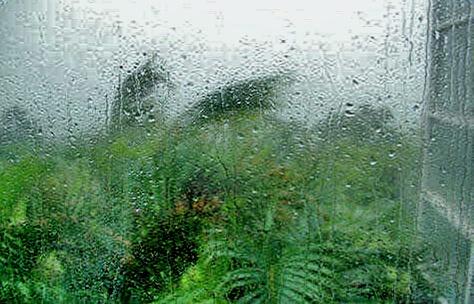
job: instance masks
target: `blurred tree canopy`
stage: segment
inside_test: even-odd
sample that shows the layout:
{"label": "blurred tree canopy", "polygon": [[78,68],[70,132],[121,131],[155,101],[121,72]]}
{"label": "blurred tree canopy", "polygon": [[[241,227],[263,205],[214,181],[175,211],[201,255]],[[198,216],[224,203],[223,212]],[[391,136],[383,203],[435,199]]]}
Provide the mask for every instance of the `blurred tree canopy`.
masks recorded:
{"label": "blurred tree canopy", "polygon": [[125,78],[120,78],[118,87],[112,104],[111,115],[111,126],[113,130],[120,130],[127,126],[131,127],[147,125],[149,123],[153,123],[156,119],[157,112],[159,113],[162,104],[165,102],[166,96],[163,92],[167,92],[174,87],[170,80],[169,73],[166,68],[166,62],[154,54],[143,64],[138,66],[132,71],[128,71]]}

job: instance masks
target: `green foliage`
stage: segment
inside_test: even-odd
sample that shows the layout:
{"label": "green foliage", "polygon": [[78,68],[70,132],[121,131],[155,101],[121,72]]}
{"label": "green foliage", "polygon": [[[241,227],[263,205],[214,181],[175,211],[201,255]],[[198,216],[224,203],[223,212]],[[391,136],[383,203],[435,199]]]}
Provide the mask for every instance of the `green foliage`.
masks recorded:
{"label": "green foliage", "polygon": [[5,163],[0,173],[0,225],[5,225],[9,223],[16,224],[26,221],[27,204],[29,195],[37,182],[39,177],[43,175],[47,168],[46,164],[40,160],[27,156],[15,163]]}
{"label": "green foliage", "polygon": [[[223,203],[217,215],[210,219],[200,260],[190,273],[185,274],[180,287],[162,300],[177,303],[217,301],[278,303],[295,302],[335,303],[346,302],[425,302],[429,298],[430,286],[412,264],[422,256],[415,237],[413,221],[406,217],[411,203],[403,201],[401,192],[413,178],[407,171],[417,156],[409,141],[395,142],[383,138],[363,144],[359,141],[341,137],[337,142],[312,144],[309,140],[301,147],[285,138],[287,126],[253,117],[235,117],[224,121],[218,121],[190,132],[189,138],[181,139],[190,148],[188,162],[205,165],[212,174],[204,178],[208,191]],[[304,134],[293,133],[294,138],[304,138]],[[291,147],[283,150],[283,141]],[[207,274],[203,281],[200,274]]]}
{"label": "green foliage", "polygon": [[354,141],[364,142],[377,141],[392,141],[397,140],[397,135],[401,135],[395,129],[395,123],[393,114],[387,107],[368,104],[363,104],[357,107],[351,102],[341,106],[340,112],[331,113],[326,119],[321,121],[317,127],[324,135],[331,139],[350,138]]}
{"label": "green foliage", "polygon": [[[0,302],[17,303],[141,303],[145,302],[168,303],[422,303],[432,302],[437,293],[418,265],[425,249],[417,238],[413,211],[416,206],[416,162],[419,157],[415,140],[395,131],[385,110],[367,109],[339,117],[332,116],[315,131],[306,130],[271,116],[275,93],[284,78],[275,76],[229,85],[203,98],[188,115],[194,123],[156,126],[150,133],[132,123],[91,146],[71,152],[68,146],[47,157],[29,155],[0,159],[0,229]],[[147,95],[155,78],[145,65],[142,82],[140,72],[124,82],[124,97],[131,99]],[[374,117],[370,124],[362,122],[364,116]]]}
{"label": "green foliage", "polygon": [[249,235],[231,241],[225,240],[209,242],[208,255],[210,260],[225,259],[230,265],[228,272],[223,275],[219,287],[228,300],[240,303],[318,302],[322,302],[327,296],[328,283],[335,275],[332,270],[324,265],[324,256],[318,256],[318,248],[312,246],[311,241],[313,235],[318,229],[316,220],[312,212],[303,210],[296,221],[291,224],[287,233],[282,233],[273,227],[276,221],[276,213],[268,211],[265,219],[264,232],[253,238]]}

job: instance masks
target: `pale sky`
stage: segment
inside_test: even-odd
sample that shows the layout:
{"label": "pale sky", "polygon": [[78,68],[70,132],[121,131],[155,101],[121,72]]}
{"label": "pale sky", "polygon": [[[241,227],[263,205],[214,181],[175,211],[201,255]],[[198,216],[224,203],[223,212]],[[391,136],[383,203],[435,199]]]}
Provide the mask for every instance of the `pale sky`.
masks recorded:
{"label": "pale sky", "polygon": [[[422,83],[424,50],[425,18],[425,0],[192,0],[4,0],[0,8],[0,107],[18,103],[45,119],[52,129],[61,130],[64,121],[72,121],[79,128],[92,128],[103,123],[106,93],[110,98],[118,82],[119,66],[133,69],[133,63],[144,60],[142,54],[149,51],[158,51],[166,60],[177,87],[174,104],[169,106],[177,111],[198,96],[230,80],[270,71],[279,65],[289,66],[298,73],[299,81],[292,90],[307,90],[291,98],[296,111],[308,116],[322,112],[321,108],[348,99],[357,99],[366,102],[392,96],[390,102],[404,104],[400,109],[408,109],[411,104],[420,102],[418,97],[405,97],[407,93],[419,92]],[[357,77],[361,85],[353,87],[352,77]],[[410,77],[410,83],[403,84]]]}
{"label": "pale sky", "polygon": [[110,16],[110,22],[115,18],[125,24],[140,27],[147,25],[156,29],[167,30],[164,26],[173,27],[180,31],[201,30],[204,34],[205,39],[224,41],[228,43],[234,43],[244,36],[248,36],[258,39],[265,39],[283,31],[293,31],[302,36],[317,33],[329,39],[341,40],[350,39],[351,35],[383,31],[383,16],[390,7],[400,6],[400,1],[374,0],[291,0],[178,0],[161,1],[151,0],[100,0],[96,1],[86,0],[70,0],[70,5],[75,8],[79,8],[93,14],[105,13]]}

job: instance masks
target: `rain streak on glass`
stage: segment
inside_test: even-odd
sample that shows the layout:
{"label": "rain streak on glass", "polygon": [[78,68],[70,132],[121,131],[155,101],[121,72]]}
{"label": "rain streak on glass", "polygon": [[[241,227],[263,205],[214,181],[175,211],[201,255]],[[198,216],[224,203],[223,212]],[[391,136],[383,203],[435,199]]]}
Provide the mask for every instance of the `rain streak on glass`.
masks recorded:
{"label": "rain streak on glass", "polygon": [[464,303],[474,303],[474,102],[474,2],[467,0],[301,0],[223,1],[201,0],[60,0],[0,0],[0,303]]}

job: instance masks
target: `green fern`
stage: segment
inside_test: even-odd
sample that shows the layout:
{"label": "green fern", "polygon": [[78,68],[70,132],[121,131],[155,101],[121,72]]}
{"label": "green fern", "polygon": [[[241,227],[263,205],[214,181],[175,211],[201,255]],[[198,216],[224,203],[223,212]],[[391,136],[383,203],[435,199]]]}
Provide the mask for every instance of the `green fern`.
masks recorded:
{"label": "green fern", "polygon": [[312,208],[306,208],[303,214],[294,221],[286,226],[287,232],[283,233],[274,226],[270,226],[260,239],[254,239],[250,236],[242,237],[236,242],[217,240],[210,242],[206,252],[209,264],[223,259],[229,262],[229,269],[222,277],[218,288],[227,299],[239,303],[321,303],[330,301],[331,296],[324,286],[335,274],[327,267],[321,264],[325,261],[319,257],[320,249],[314,236],[312,225],[308,225],[308,221],[314,223],[316,214],[311,212]]}

